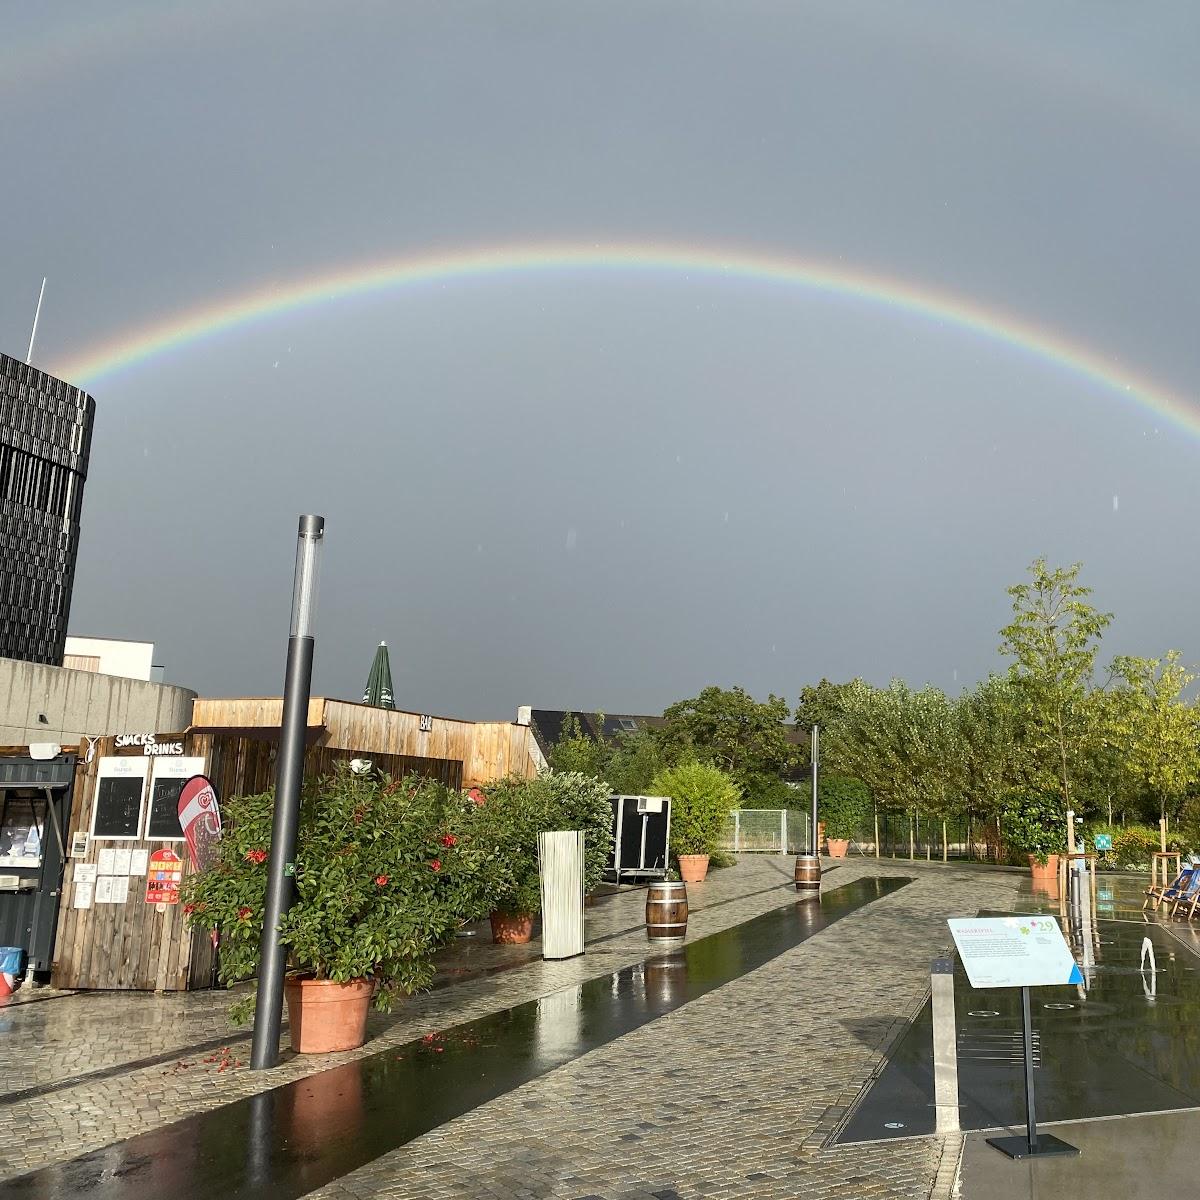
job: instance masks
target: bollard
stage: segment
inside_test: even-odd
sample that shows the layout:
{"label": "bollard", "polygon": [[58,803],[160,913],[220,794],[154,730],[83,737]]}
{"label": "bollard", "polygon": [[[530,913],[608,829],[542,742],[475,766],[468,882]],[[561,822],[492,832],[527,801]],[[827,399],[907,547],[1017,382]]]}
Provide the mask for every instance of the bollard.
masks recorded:
{"label": "bollard", "polygon": [[938,1134],[960,1132],[956,1028],[953,973],[954,963],[952,958],[937,958],[931,963],[931,987],[936,1128]]}

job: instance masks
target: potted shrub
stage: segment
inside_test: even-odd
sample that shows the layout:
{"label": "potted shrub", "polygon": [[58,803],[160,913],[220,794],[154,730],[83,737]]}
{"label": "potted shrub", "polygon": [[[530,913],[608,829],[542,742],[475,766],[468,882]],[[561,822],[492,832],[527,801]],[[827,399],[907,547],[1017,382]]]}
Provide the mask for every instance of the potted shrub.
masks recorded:
{"label": "potted shrub", "polygon": [[710,858],[726,826],[729,816],[740,800],[739,788],[729,776],[715,766],[694,762],[679,765],[660,772],[651,783],[651,793],[671,797],[670,826],[671,847],[678,861],[680,876],[685,883],[701,883],[706,876]]}
{"label": "potted shrub", "polygon": [[860,830],[861,824],[870,809],[870,796],[865,785],[860,780],[847,776],[829,775],[821,780],[818,798],[829,856],[835,858],[844,858],[848,851],[850,841]]}
{"label": "potted shrub", "polygon": [[[285,987],[293,1049],[303,1052],[328,1052],[362,1045],[369,1003],[386,1010],[395,995],[410,993],[431,982],[434,952],[451,939],[463,922],[482,915],[482,894],[476,878],[478,857],[460,834],[467,802],[462,794],[432,780],[354,773],[340,764],[332,775],[310,782],[302,799],[295,865],[295,900],[279,926],[290,964]],[[226,826],[215,863],[184,883],[184,911],[190,923],[220,933],[220,978],[227,984],[251,977],[257,968],[266,889],[274,795],[231,797],[225,804]],[[253,1007],[253,994],[234,1005],[234,1019],[245,1019]]]}
{"label": "potted shrub", "polygon": [[534,920],[542,904],[537,852],[538,833],[560,830],[583,830],[585,834],[584,893],[594,890],[599,883],[611,849],[612,829],[611,788],[602,781],[578,772],[547,771],[532,779],[511,776],[470,792],[470,812],[464,829],[472,846],[478,851],[478,880],[490,911],[493,940],[498,943],[524,943],[530,941]]}
{"label": "potted shrub", "polygon": [[1003,811],[1001,821],[1005,839],[1016,851],[1026,854],[1035,884],[1044,885],[1057,880],[1060,854],[1066,850],[1065,818],[1058,795],[1046,792],[1031,792],[1010,795]]}

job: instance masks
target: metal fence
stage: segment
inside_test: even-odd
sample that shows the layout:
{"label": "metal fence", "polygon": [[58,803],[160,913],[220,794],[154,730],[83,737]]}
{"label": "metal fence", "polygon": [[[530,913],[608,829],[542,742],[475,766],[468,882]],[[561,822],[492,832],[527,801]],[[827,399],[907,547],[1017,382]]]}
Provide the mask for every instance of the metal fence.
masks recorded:
{"label": "metal fence", "polygon": [[[898,858],[1000,860],[1002,852],[994,821],[984,822],[968,813],[958,814],[943,821],[915,814],[880,811],[867,816],[851,838],[850,854]],[[731,812],[717,849],[728,852],[793,853],[807,851],[809,819],[806,812],[786,809],[742,809]]]}
{"label": "metal fence", "polygon": [[808,820],[805,814],[785,809],[742,809],[733,811],[729,816],[722,839],[717,846],[719,850],[730,852],[789,853],[807,845]]}

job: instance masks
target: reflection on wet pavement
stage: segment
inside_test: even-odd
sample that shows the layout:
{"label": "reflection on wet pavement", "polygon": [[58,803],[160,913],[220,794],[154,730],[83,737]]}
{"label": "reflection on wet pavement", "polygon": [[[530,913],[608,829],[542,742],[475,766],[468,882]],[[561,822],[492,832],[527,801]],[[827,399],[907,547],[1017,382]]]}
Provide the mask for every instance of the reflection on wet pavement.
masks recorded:
{"label": "reflection on wet pavement", "polygon": [[[1033,992],[1037,1102],[1040,1123],[1190,1108],[1200,1104],[1200,962],[1182,945],[1191,935],[1186,925],[1140,911],[1142,879],[1101,879],[1096,894],[1098,919],[1087,938],[1068,913],[1059,917],[1085,974],[1085,985],[1038,988]],[[961,1128],[966,1129],[1010,1128],[1024,1124],[1019,989],[973,989],[956,963],[955,982]],[[931,1011],[927,1003],[837,1138],[849,1142],[932,1134],[935,1128]],[[1030,894],[1020,911],[1061,913],[1057,896]]]}
{"label": "reflection on wet pavement", "polygon": [[89,1200],[247,1196],[296,1197],[313,1190],[508,1091],[649,1022],[762,965],[855,910],[906,885],[909,879],[872,877],[823,893],[820,902],[793,902],[674,951],[550,995],[250,1097],[85,1156],[1,1183],[0,1196],[51,1197],[89,1196]]}

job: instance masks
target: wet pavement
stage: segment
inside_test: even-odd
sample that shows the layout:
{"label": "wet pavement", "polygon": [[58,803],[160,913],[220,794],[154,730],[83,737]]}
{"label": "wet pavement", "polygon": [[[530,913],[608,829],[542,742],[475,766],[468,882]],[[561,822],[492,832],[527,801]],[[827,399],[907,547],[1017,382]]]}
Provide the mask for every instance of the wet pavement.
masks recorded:
{"label": "wet pavement", "polygon": [[759,968],[843,918],[907,885],[909,878],[876,876],[829,888],[818,903],[794,900],[735,926],[570,988],[196,1115],[119,1144],[0,1184],[0,1195],[36,1197],[87,1196],[98,1200],[169,1195],[175,1200],[212,1195],[297,1197],[331,1182],[448,1121],[650,1023]]}
{"label": "wet pavement", "polygon": [[[1033,992],[1037,1111],[1040,1123],[1185,1109],[1200,1106],[1200,961],[1185,947],[1193,935],[1185,923],[1140,912],[1142,879],[1112,876],[1100,882],[1097,908],[1101,915],[1092,934],[1090,966],[1084,959],[1078,932],[1060,915],[1086,977],[1085,985],[1036,988]],[[1021,1127],[1025,1118],[1019,989],[972,989],[956,962],[955,987],[961,1127],[968,1130]],[[935,1128],[931,1012],[928,1004],[890,1054],[888,1063],[846,1124],[839,1140],[849,1142],[932,1134]],[[1060,913],[1060,905],[1046,896],[1028,895],[1013,910]]]}

